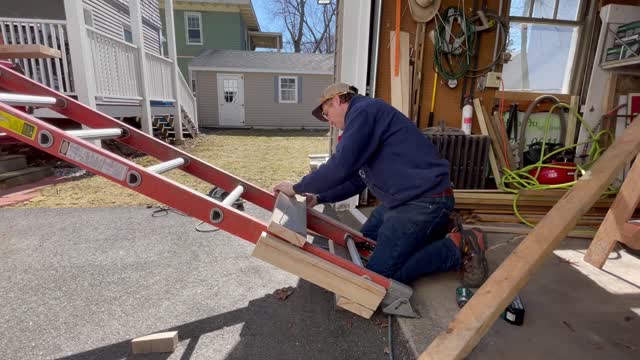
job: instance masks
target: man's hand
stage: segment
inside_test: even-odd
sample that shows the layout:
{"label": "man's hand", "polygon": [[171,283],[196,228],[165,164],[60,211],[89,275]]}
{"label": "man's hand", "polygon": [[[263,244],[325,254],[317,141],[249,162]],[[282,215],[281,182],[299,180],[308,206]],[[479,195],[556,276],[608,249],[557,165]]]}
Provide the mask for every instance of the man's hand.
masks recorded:
{"label": "man's hand", "polygon": [[318,204],[318,196],[313,194],[304,194],[304,195],[306,199],[306,203],[307,207],[312,208]]}
{"label": "man's hand", "polygon": [[293,188],[293,184],[291,182],[287,181],[283,181],[278,184],[275,185],[272,190],[275,195],[279,192],[283,192],[282,193],[288,196],[293,196],[296,194]]}

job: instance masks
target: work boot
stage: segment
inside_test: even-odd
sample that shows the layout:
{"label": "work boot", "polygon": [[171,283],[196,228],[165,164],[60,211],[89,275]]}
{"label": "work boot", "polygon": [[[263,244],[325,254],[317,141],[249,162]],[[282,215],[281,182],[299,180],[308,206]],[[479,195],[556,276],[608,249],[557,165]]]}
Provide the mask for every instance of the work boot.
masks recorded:
{"label": "work boot", "polygon": [[478,229],[474,229],[451,233],[449,235],[455,243],[460,244],[460,248],[462,260],[462,269],[461,267],[462,277],[461,282],[464,287],[476,288],[481,286],[487,278],[489,273],[488,263],[484,253],[485,249],[484,234]]}

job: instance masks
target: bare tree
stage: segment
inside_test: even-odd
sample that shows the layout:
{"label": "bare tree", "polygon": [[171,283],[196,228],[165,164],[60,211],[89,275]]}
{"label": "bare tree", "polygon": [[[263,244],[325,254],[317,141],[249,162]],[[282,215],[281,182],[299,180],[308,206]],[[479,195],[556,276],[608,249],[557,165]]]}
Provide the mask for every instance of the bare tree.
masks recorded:
{"label": "bare tree", "polygon": [[274,6],[273,14],[276,18],[281,20],[283,24],[283,31],[288,39],[283,42],[288,46],[294,52],[317,53],[332,53],[335,49],[335,29],[336,7],[335,2],[325,5],[319,5],[316,0],[273,0]]}

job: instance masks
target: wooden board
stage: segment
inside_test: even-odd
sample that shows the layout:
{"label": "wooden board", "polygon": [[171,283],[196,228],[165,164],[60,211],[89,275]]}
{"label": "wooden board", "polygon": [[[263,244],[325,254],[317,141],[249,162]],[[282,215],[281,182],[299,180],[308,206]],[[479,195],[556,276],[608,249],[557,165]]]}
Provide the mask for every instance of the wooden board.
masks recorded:
{"label": "wooden board", "polygon": [[361,277],[286,242],[263,233],[255,247],[252,256],[260,259],[337,294],[352,300],[366,307],[375,311],[386,294],[385,288],[371,281]]}
{"label": "wooden board", "polygon": [[61,51],[46,46],[35,44],[27,44],[23,45],[0,45],[0,59],[22,59],[26,58],[30,59],[43,58],[61,58]]}
{"label": "wooden board", "polygon": [[[575,136],[577,128],[577,116],[573,111],[569,111],[567,118],[567,128],[565,140],[565,146],[575,145]],[[571,96],[571,100],[569,104],[572,109],[579,111],[579,96]]]}
{"label": "wooden board", "polygon": [[489,134],[489,132],[484,116],[484,114],[481,108],[481,104],[479,99],[474,99],[474,107],[478,121],[479,126],[481,130],[481,134],[486,136],[490,136],[491,140],[491,146],[489,150],[489,156],[490,164],[493,176],[497,187],[500,187],[501,179],[500,166],[494,150],[493,140]]}
{"label": "wooden board", "polygon": [[544,261],[575,226],[577,219],[584,214],[599,197],[602,191],[610,184],[617,174],[640,150],[640,116],[638,116],[625,132],[596,162],[591,168],[589,177],[582,177],[577,183],[551,210],[489,278],[452,320],[445,331],[439,334],[418,359],[432,359],[436,360],[461,359],[469,354],[487,331],[526,283],[533,273]]}
{"label": "wooden board", "polygon": [[[400,31],[400,67],[399,76],[394,76],[394,72],[391,70],[391,105],[408,117],[409,116],[410,84],[411,79],[409,75],[409,33]],[[391,68],[395,68],[395,33],[393,30],[390,35],[392,40],[390,48],[391,54]]]}
{"label": "wooden board", "polygon": [[623,237],[622,233],[624,224],[629,220],[640,201],[640,168],[640,158],[636,158],[636,160],[618,193],[602,224],[598,230],[586,253],[584,260],[597,268],[602,268],[612,250],[615,246],[617,241],[622,241]]}
{"label": "wooden board", "polygon": [[621,242],[635,250],[640,250],[640,224],[636,223],[628,223],[628,222],[623,225],[622,236],[622,240]]}
{"label": "wooden board", "polygon": [[268,226],[268,231],[300,247],[306,243],[307,227],[306,223],[307,215],[307,208],[304,200],[297,199],[296,197],[288,197],[282,193],[278,193],[271,219]]}
{"label": "wooden board", "polygon": [[336,306],[347,310],[364,318],[369,319],[374,314],[374,310],[368,308],[343,296],[337,296],[336,301]]}
{"label": "wooden board", "polygon": [[418,22],[416,28],[416,32],[414,45],[415,61],[413,69],[413,78],[411,88],[411,101],[412,105],[411,112],[411,120],[419,127],[419,113],[421,106],[420,102],[422,85],[421,87],[423,62],[424,46],[426,27],[426,23]]}

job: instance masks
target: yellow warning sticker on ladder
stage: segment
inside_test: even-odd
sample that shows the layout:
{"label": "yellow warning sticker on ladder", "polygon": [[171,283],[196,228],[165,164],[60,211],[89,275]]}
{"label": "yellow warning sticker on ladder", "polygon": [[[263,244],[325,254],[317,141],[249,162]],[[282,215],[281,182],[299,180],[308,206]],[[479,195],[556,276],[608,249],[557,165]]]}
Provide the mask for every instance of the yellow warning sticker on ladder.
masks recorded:
{"label": "yellow warning sticker on ladder", "polygon": [[19,118],[2,111],[0,111],[0,128],[4,128],[8,130],[28,138],[34,140],[37,131],[37,127]]}

